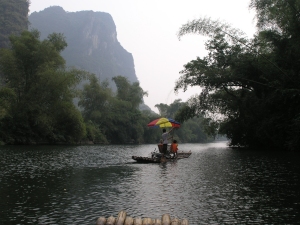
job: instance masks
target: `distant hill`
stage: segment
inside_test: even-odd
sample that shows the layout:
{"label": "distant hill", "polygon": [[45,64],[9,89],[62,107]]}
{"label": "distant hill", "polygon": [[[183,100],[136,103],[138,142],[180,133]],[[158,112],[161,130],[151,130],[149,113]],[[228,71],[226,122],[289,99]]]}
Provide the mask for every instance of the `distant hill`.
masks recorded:
{"label": "distant hill", "polygon": [[22,31],[27,30],[28,26],[28,21],[27,17],[29,9],[29,0],[1,0],[0,3],[0,48],[8,48],[10,45],[9,36],[13,34],[16,35],[20,34]]}
{"label": "distant hill", "polygon": [[[63,33],[69,46],[62,52],[62,55],[66,61],[67,66],[74,67],[93,73],[102,81],[107,80],[112,84],[111,78],[120,75],[128,78],[129,82],[139,82],[135,72],[134,60],[132,54],[127,51],[122,47],[117,38],[116,26],[110,14],[103,12],[86,11],[70,12],[66,12],[61,6],[53,6],[38,12],[34,12],[28,16],[29,24],[29,30],[36,29],[40,31],[41,35],[41,39],[45,39],[50,34],[54,32],[59,33]],[[140,107],[141,110],[152,110],[146,105],[142,104]],[[114,85],[111,86],[114,90]]]}
{"label": "distant hill", "polygon": [[67,66],[74,66],[77,68],[85,70],[95,74],[102,81],[108,79],[110,83],[112,77],[120,75],[128,78],[129,82],[137,82],[138,80],[135,71],[134,62],[132,54],[127,51],[122,47],[117,38],[116,26],[110,14],[103,12],[86,11],[72,12],[66,12],[62,7],[54,6],[45,9],[39,12],[34,12],[29,15],[29,29],[36,29],[40,31],[42,39],[46,38],[49,34],[54,32],[59,33],[63,33],[69,46],[62,52],[62,56],[66,59]]}

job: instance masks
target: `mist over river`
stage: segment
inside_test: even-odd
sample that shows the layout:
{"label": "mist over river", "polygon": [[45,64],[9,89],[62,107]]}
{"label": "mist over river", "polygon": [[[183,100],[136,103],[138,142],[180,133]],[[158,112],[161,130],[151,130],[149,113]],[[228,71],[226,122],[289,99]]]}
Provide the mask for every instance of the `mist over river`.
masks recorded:
{"label": "mist over river", "polygon": [[119,211],[125,210],[129,216],[159,218],[165,213],[169,213],[172,217],[187,218],[191,224],[300,224],[300,153],[294,153],[232,149],[227,147],[226,142],[219,142],[207,144],[179,144],[179,150],[192,151],[190,158],[162,164],[139,164],[131,159],[131,155],[147,156],[157,147],[153,145],[118,145],[108,146],[98,145],[76,146],[0,146],[0,225],[51,224],[81,224],[94,225],[98,217],[103,216],[108,217],[112,215],[116,217]]}

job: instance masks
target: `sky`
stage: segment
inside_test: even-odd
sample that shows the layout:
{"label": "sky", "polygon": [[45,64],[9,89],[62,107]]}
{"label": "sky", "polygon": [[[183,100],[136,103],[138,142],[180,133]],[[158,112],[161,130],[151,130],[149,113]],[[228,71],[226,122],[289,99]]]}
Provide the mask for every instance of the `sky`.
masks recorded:
{"label": "sky", "polygon": [[179,41],[177,34],[181,26],[195,19],[206,17],[228,23],[233,27],[244,31],[250,39],[256,31],[254,17],[256,13],[248,8],[250,0],[158,0],[87,0],[83,1],[77,0],[31,0],[30,9],[30,13],[41,11],[51,6],[61,6],[65,11],[70,12],[89,10],[109,13],[112,17],[116,25],[118,41],[127,51],[133,55],[136,75],[143,90],[148,92],[148,97],[144,97],[145,104],[149,106],[152,110],[158,113],[158,109],[154,106],[161,103],[170,105],[173,102],[178,99],[185,101],[201,91],[200,87],[189,88],[185,93],[181,89],[176,95],[174,92],[175,82],[179,79],[181,70],[183,70],[185,64],[198,57],[202,57],[206,56],[205,44],[206,38],[198,34],[190,34],[183,36]]}

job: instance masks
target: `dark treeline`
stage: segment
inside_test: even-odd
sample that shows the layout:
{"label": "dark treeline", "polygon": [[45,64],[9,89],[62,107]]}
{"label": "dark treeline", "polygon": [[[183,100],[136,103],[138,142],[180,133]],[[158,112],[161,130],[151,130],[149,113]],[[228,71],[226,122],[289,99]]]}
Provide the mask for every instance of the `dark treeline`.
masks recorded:
{"label": "dark treeline", "polygon": [[[165,112],[159,115],[149,111],[142,111],[138,109],[143,102],[143,98],[147,93],[143,91],[138,82],[130,83],[127,78],[120,76],[113,77],[112,81],[117,86],[117,91],[112,91],[108,80],[101,81],[97,79],[95,75],[81,70],[67,68],[66,63],[61,53],[67,46],[64,35],[57,33],[50,34],[45,40],[41,40],[39,30],[28,31],[28,8],[31,1],[25,0],[0,0],[0,7],[2,18],[0,26],[1,31],[0,70],[0,143],[13,144],[25,144],[42,143],[46,144],[69,143],[103,143],[107,144],[136,143],[154,143],[159,141],[161,134],[161,129],[149,129],[146,124],[161,116],[174,116],[174,111],[183,104],[178,100],[169,106],[165,105]],[[194,123],[184,125],[180,131],[173,133],[180,142],[204,142],[212,139],[213,135],[205,134],[206,120],[194,119]],[[83,89],[81,83],[85,83]]]}
{"label": "dark treeline", "polygon": [[[85,143],[89,142],[111,144],[136,143],[155,143],[159,141],[161,133],[161,129],[151,129],[146,126],[150,121],[160,116],[150,111],[140,111],[139,107],[147,93],[143,91],[138,82],[130,83],[124,76],[117,76],[112,79],[118,88],[116,93],[110,89],[108,81],[99,81],[95,75],[79,70],[66,68],[65,61],[60,54],[67,45],[62,34],[53,33],[44,40],[39,40],[39,32],[35,30],[30,32],[25,30],[19,35],[10,36],[11,48],[3,48],[0,52],[0,67],[2,74],[0,93],[0,141],[9,144],[22,144],[45,143],[55,144],[60,143]],[[185,132],[174,133],[180,141],[197,142],[207,142],[208,137],[201,128],[201,121],[197,119],[198,125],[186,126],[182,128]],[[165,105],[164,116],[168,116],[180,107],[180,99],[170,106]],[[82,89],[78,89],[78,84],[83,80],[88,81]],[[78,106],[74,103],[78,101]]]}
{"label": "dark treeline", "polygon": [[179,33],[179,37],[189,33],[198,33],[209,37],[206,46],[209,54],[205,57],[196,59],[186,64],[181,77],[178,81],[175,90],[189,86],[201,86],[203,90],[199,96],[191,99],[186,106],[182,109],[177,118],[183,120],[198,115],[204,115],[212,118],[214,122],[219,124],[221,133],[226,134],[231,141],[231,146],[242,146],[258,148],[266,148],[299,151],[300,147],[300,18],[300,0],[252,0],[249,7],[256,10],[257,32],[252,39],[248,40],[240,31],[218,21],[213,21],[207,18],[192,21],[182,26]]}
{"label": "dark treeline", "polygon": [[[148,129],[146,124],[159,116],[170,117],[185,123],[173,134],[181,142],[202,142],[210,140],[220,134],[226,135],[230,140],[232,146],[294,150],[300,150],[300,0],[251,0],[250,7],[256,10],[257,32],[252,39],[247,39],[240,30],[231,28],[228,24],[206,18],[192,21],[182,26],[179,32],[179,37],[189,33],[198,33],[210,37],[206,44],[208,52],[206,57],[196,59],[186,64],[175,87],[175,91],[190,86],[200,86],[202,91],[198,96],[192,98],[186,103],[176,100],[171,105],[157,104],[159,115],[152,112],[138,110],[146,93],[137,83],[131,83],[123,76],[115,76],[112,80],[118,89],[115,93],[110,89],[108,81],[100,81],[92,74],[79,70],[66,68],[65,61],[60,54],[67,45],[63,34],[53,33],[44,40],[40,40],[38,31],[25,31],[20,35],[11,35],[9,48],[2,48],[0,54],[0,73],[1,77],[0,98],[0,141],[10,144],[53,143],[75,143],[86,142],[119,144],[124,143],[154,143],[160,139],[161,129]],[[17,29],[10,29],[10,34],[20,33],[19,19],[15,19]],[[83,88],[79,90],[77,85],[83,80],[87,81]],[[9,1],[1,1],[2,6]]]}

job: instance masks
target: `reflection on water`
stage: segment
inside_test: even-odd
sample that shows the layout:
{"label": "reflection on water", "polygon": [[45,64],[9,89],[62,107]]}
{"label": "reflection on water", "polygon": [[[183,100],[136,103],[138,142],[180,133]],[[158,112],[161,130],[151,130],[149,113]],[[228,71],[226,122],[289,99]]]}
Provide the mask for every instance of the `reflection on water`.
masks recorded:
{"label": "reflection on water", "polygon": [[164,164],[139,164],[131,159],[132,155],[148,156],[150,152],[154,150],[155,145],[122,146],[0,146],[0,224],[95,224],[96,219],[100,216],[116,216],[120,210],[126,210],[129,215],[133,217],[137,216],[158,218],[165,213],[170,213],[172,217],[188,218],[191,224],[297,224],[300,219],[300,173],[299,154],[291,153],[278,153],[234,150],[227,148],[225,143],[215,143],[211,144],[180,144],[180,150],[193,150],[190,158]]}

